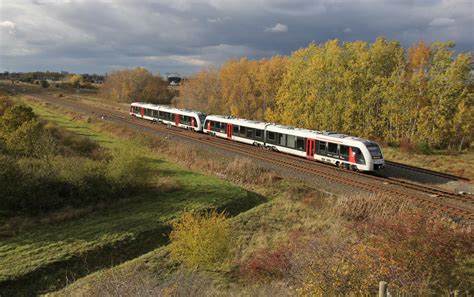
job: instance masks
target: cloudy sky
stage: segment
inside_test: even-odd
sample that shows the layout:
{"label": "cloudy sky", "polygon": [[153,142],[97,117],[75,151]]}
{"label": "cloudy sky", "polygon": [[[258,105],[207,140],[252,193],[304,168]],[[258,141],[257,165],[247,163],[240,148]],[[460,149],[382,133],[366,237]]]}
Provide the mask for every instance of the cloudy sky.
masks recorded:
{"label": "cloudy sky", "polygon": [[0,0],[0,71],[62,70],[83,73],[103,73],[122,68],[142,66],[154,72],[177,72],[188,75],[203,67],[217,66],[227,59],[238,57],[260,58],[278,54],[288,54],[312,41],[319,42],[337,38],[343,41],[362,40],[372,42],[381,35],[398,40],[405,46],[422,39],[428,42],[436,40],[452,40],[456,42],[458,51],[474,51],[474,9],[472,0],[170,0],[84,1],[46,0]]}

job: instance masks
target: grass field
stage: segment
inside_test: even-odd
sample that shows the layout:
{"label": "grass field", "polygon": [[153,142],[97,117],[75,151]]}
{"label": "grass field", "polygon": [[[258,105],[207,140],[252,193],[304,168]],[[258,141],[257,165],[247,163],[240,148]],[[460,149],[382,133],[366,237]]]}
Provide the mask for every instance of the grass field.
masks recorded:
{"label": "grass field", "polygon": [[43,118],[71,131],[89,137],[108,149],[135,149],[143,152],[143,156],[149,165],[152,175],[150,187],[132,199],[124,199],[112,204],[102,206],[81,218],[61,223],[40,225],[20,233],[16,236],[2,240],[0,244],[0,293],[5,294],[40,293],[60,288],[66,284],[66,276],[70,281],[96,270],[111,266],[140,255],[166,243],[169,222],[185,209],[225,208],[231,213],[237,213],[252,207],[264,200],[255,193],[250,192],[224,181],[192,172],[162,160],[159,156],[150,152],[132,140],[128,141],[103,132],[98,132],[86,123],[71,120],[66,116],[61,116],[39,104],[34,104],[34,111]]}
{"label": "grass field", "polygon": [[[338,231],[341,225],[333,219],[338,218],[325,211],[330,209],[333,201],[329,194],[323,193],[294,182],[282,180],[275,184],[277,194],[272,199],[236,216],[231,219],[233,237],[235,241],[232,253],[236,256],[233,262],[217,271],[206,271],[206,276],[218,290],[213,292],[220,294],[233,294],[237,296],[251,296],[252,292],[242,292],[242,288],[235,281],[235,264],[248,259],[254,253],[261,250],[271,250],[287,244],[292,240],[291,236],[296,234],[323,230],[328,233]],[[165,287],[169,285],[173,290],[175,284],[171,284],[169,278],[173,279],[173,274],[180,270],[179,264],[169,259],[169,246],[165,245],[141,256],[109,269],[105,269],[84,277],[75,283],[51,295],[62,296],[69,294],[80,296],[99,295],[103,292],[110,291],[120,287],[121,292],[125,295],[130,294],[138,287],[153,288],[156,292],[156,287]],[[210,287],[211,284],[192,283],[199,280],[192,280],[188,274],[186,279],[180,280],[182,287],[190,285],[198,289],[202,285]],[[202,294],[209,293],[205,288]],[[199,291],[194,292],[199,295]],[[176,297],[180,294],[176,292]]]}

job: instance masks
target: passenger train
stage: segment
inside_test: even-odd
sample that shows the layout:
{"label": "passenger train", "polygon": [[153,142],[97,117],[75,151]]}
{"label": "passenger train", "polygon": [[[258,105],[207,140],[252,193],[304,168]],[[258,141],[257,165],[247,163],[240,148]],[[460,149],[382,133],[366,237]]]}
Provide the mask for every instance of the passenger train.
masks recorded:
{"label": "passenger train", "polygon": [[239,142],[267,148],[272,150],[332,164],[349,169],[369,172],[384,169],[384,160],[382,151],[376,142],[347,135],[331,132],[323,132],[286,126],[270,123],[234,118],[229,116],[213,115],[208,116],[201,112],[143,103],[132,103],[130,113],[133,116],[176,126]]}

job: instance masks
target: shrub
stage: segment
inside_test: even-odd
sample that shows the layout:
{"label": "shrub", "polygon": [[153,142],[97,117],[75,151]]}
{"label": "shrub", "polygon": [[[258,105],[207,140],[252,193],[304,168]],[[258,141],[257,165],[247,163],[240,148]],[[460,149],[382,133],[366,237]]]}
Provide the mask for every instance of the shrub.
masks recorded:
{"label": "shrub", "polygon": [[145,185],[149,177],[148,164],[143,156],[143,152],[132,149],[127,149],[117,150],[113,152],[112,160],[110,160],[107,166],[106,177],[114,192],[122,195],[133,192],[136,189]]}
{"label": "shrub", "polygon": [[14,105],[6,109],[4,113],[0,119],[0,134],[4,135],[12,132],[19,128],[23,123],[36,119],[36,116],[31,108],[23,105]]}
{"label": "shrub", "polygon": [[41,86],[44,88],[48,88],[49,86],[49,82],[46,80],[42,80],[41,82]]}
{"label": "shrub", "polygon": [[416,143],[416,152],[427,155],[429,155],[433,153],[433,151],[432,149],[427,142],[421,141]]}
{"label": "shrub", "polygon": [[231,245],[231,227],[224,213],[219,213],[215,211],[211,211],[206,213],[187,212],[183,213],[179,220],[175,221],[172,225],[172,231],[170,235],[171,244],[170,245],[171,258],[182,263],[189,268],[193,268],[202,267],[206,269],[214,269],[220,267],[229,257]]}
{"label": "shrub", "polygon": [[358,230],[361,237],[365,238],[366,244],[378,261],[378,270],[379,278],[389,282],[391,287],[405,293],[409,292],[424,295],[444,295],[448,292],[455,289],[463,289],[468,290],[472,289],[472,284],[467,280],[472,279],[472,269],[467,266],[474,256],[474,237],[472,232],[469,228],[449,223],[422,211],[401,212],[392,219],[373,219],[359,226]]}
{"label": "shrub", "polygon": [[409,139],[406,139],[406,138],[400,141],[400,150],[407,153],[415,152],[416,151],[416,147],[414,143]]}
{"label": "shrub", "polygon": [[360,295],[370,295],[379,280],[376,275],[377,269],[377,261],[371,256],[371,252],[356,238],[352,235],[350,231],[342,229],[336,234],[315,234],[314,238],[310,240],[300,242],[298,246],[298,254],[293,258],[291,272],[295,282],[295,288],[299,295],[308,296],[345,296],[353,294]]}
{"label": "shrub", "polygon": [[240,277],[248,281],[254,282],[257,281],[261,281],[283,277],[290,268],[290,261],[293,251],[289,246],[282,246],[274,250],[264,249],[256,252],[246,261],[239,265],[239,271]]}
{"label": "shrub", "polygon": [[22,156],[28,156],[38,158],[52,156],[56,151],[56,143],[50,134],[44,130],[42,124],[34,119],[24,123],[14,131],[7,135],[5,141],[7,150],[12,154]]}
{"label": "shrub", "polygon": [[5,111],[13,106],[13,103],[11,99],[7,96],[0,96],[0,116],[4,116],[3,115]]}

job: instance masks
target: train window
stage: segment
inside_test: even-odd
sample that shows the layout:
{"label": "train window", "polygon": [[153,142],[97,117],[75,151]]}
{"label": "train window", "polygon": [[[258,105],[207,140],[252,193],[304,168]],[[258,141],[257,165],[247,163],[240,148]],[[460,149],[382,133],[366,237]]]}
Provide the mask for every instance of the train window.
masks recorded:
{"label": "train window", "polygon": [[269,132],[268,135],[268,140],[274,141],[275,139],[275,133],[273,132]]}
{"label": "train window", "polygon": [[286,146],[290,148],[295,148],[295,143],[296,137],[293,135],[286,135]]}
{"label": "train window", "polygon": [[328,146],[328,153],[337,154],[337,144],[333,143],[330,143],[329,141]]}
{"label": "train window", "polygon": [[298,137],[297,136],[296,147],[298,150],[305,151],[305,138]]}
{"label": "train window", "polygon": [[246,137],[251,139],[252,137],[253,139],[253,130],[255,129],[251,128],[247,128],[247,130]]}
{"label": "train window", "polygon": [[233,134],[238,135],[239,133],[239,126],[238,125],[234,125],[233,128]]}
{"label": "train window", "polygon": [[246,130],[247,128],[243,126],[240,126],[240,136],[241,136],[245,137],[246,135]]}
{"label": "train window", "polygon": [[228,124],[224,123],[221,123],[220,128],[220,132],[225,133],[226,129],[226,125]]}
{"label": "train window", "polygon": [[318,141],[319,143],[317,153],[320,154],[324,154],[326,153],[326,149],[327,143],[328,142]]}
{"label": "train window", "polygon": [[349,147],[345,145],[340,145],[339,152],[340,150],[340,155],[343,156],[349,156]]}
{"label": "train window", "polygon": [[352,153],[355,155],[356,163],[359,164],[365,165],[366,164],[365,159],[360,149],[356,147],[352,147]]}
{"label": "train window", "polygon": [[261,139],[262,137],[262,133],[263,131],[259,129],[256,129],[255,132],[255,138]]}
{"label": "train window", "polygon": [[220,122],[213,121],[212,124],[212,130],[218,132],[220,129]]}
{"label": "train window", "polygon": [[284,146],[285,146],[286,142],[286,134],[279,134],[281,133],[278,134],[279,142],[278,140],[279,145]]}

